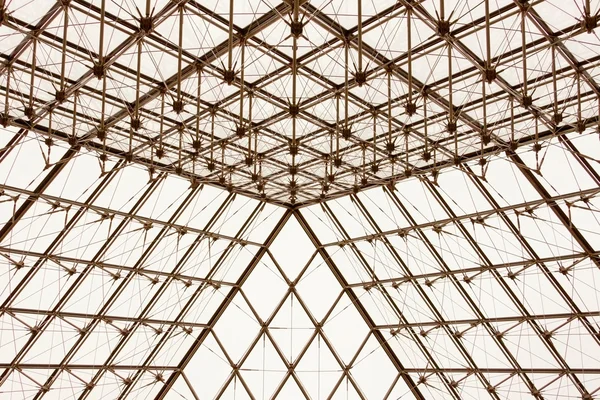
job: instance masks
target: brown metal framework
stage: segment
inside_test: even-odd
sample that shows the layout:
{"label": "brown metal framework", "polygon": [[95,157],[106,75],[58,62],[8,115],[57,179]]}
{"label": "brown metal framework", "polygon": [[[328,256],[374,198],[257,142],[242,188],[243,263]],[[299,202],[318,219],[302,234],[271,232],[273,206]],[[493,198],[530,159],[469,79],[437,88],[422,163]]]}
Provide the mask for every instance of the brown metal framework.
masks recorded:
{"label": "brown metal framework", "polygon": [[600,4],[591,1],[409,0],[370,1],[240,0],[204,2],[189,0],[0,0],[0,280],[0,393],[15,398],[251,398],[451,398],[595,398],[600,396],[600,240],[597,215],[600,192],[600,89],[598,85],[600,42],[596,32]]}

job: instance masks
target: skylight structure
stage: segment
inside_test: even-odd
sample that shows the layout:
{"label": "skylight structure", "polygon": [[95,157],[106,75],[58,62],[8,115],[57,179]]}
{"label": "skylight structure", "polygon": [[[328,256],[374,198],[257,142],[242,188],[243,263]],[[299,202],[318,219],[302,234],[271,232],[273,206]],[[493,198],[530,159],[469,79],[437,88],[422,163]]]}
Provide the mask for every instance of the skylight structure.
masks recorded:
{"label": "skylight structure", "polygon": [[600,399],[600,235],[598,231],[600,184],[599,3],[590,1],[352,0],[233,0],[225,1],[147,0],[0,0],[0,395],[16,399],[510,399]]}

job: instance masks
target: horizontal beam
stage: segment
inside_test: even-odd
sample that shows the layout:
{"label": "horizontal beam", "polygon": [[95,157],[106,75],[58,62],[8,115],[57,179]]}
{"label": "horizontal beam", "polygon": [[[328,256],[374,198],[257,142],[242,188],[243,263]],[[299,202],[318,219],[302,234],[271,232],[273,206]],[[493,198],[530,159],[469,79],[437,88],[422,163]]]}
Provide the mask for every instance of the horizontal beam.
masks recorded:
{"label": "horizontal beam", "polygon": [[[117,216],[125,218],[132,217],[129,213],[111,208],[107,208],[62,197],[50,195],[42,192],[35,192],[25,189],[7,185],[0,184],[0,191],[9,192],[22,195],[26,195],[32,199],[40,199],[52,204],[56,204],[79,207],[97,212],[99,217],[112,217]],[[172,223],[145,216],[134,217],[135,220],[142,223],[149,223],[160,226],[166,226],[177,231],[206,236],[207,238],[227,240],[242,245],[249,245],[259,247],[264,245],[253,241],[237,238],[219,233],[200,229],[187,225]]]}
{"label": "horizontal beam", "polygon": [[391,324],[376,325],[373,329],[382,330],[391,330],[417,328],[426,328],[459,325],[463,325],[476,326],[482,324],[494,324],[510,322],[525,322],[534,320],[571,319],[594,317],[600,317],[600,311],[587,311],[589,312],[571,313],[537,314],[521,315],[499,317],[483,318],[465,319],[453,320],[447,319],[443,321],[424,321],[411,323]]}
{"label": "horizontal beam", "polygon": [[127,322],[145,325],[161,325],[205,328],[209,325],[195,322],[177,322],[169,320],[146,318],[139,318],[106,314],[92,314],[63,311],[51,311],[39,309],[33,309],[13,307],[8,307],[4,309],[0,308],[0,313],[5,313],[17,315],[21,314],[41,316],[54,316],[62,319],[65,318],[74,318],[88,320],[99,320],[109,322],[117,321],[122,322]]}

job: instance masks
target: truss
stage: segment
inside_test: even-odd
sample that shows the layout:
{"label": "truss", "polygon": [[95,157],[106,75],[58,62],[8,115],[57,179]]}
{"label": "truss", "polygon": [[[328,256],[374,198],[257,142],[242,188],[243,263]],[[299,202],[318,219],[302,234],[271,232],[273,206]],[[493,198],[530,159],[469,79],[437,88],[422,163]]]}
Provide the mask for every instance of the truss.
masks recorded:
{"label": "truss", "polygon": [[600,5],[590,1],[365,1],[266,1],[0,0],[0,279],[0,393],[16,398],[359,399],[575,398],[589,400],[600,397],[600,297],[596,282],[600,265],[598,232],[600,89],[597,84],[600,43],[596,30]]}

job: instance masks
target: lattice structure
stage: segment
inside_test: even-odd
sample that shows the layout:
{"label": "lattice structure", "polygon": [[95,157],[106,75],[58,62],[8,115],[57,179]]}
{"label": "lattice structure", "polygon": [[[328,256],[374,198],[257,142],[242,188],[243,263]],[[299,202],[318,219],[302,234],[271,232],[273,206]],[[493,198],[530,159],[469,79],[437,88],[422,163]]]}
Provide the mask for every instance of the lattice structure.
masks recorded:
{"label": "lattice structure", "polygon": [[600,237],[598,233],[600,89],[597,84],[600,42],[596,32],[600,4],[589,1],[445,1],[237,0],[208,2],[177,0],[0,0],[0,395],[12,398],[303,399],[429,399],[600,398]]}

